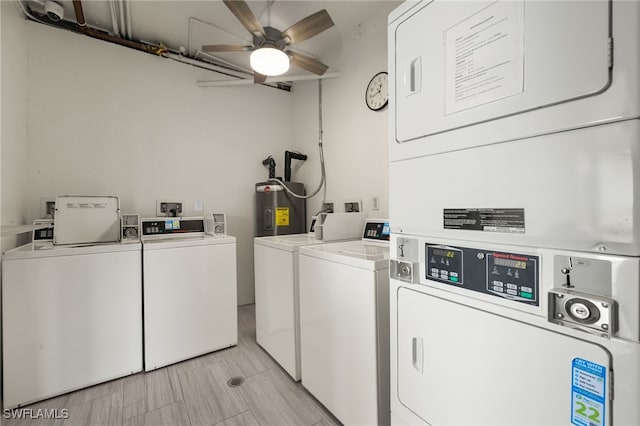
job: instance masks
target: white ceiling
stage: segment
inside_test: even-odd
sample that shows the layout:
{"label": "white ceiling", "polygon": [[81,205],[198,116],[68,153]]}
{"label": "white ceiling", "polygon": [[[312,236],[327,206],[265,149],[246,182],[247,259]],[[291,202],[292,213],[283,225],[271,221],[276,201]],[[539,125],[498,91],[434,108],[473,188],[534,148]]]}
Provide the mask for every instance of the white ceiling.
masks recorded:
{"label": "white ceiling", "polygon": [[[178,1],[152,0],[124,0],[124,11],[129,10],[131,19],[131,39],[153,44],[161,42],[172,51],[177,53],[183,48],[187,55],[193,58],[204,59],[198,51],[203,44],[251,44],[251,36],[224,4],[219,0]],[[303,0],[299,1],[273,1],[269,12],[269,1],[247,1],[249,6],[262,25],[283,30],[302,19],[322,9],[326,9],[334,21],[335,26],[310,39],[294,45],[293,49],[312,56],[329,66],[329,72],[338,71],[343,38],[353,33],[356,28],[383,7],[387,8],[398,1],[385,1],[353,0],[341,1]],[[102,30],[113,32],[109,0],[83,0],[82,4],[87,25]],[[215,57],[249,70],[249,52],[217,53]],[[64,21],[76,23],[72,0],[56,0],[64,9]],[[22,0],[35,11],[42,10],[43,0]],[[292,67],[286,76],[311,75],[306,71]],[[120,11],[120,2],[112,0],[116,11]]]}

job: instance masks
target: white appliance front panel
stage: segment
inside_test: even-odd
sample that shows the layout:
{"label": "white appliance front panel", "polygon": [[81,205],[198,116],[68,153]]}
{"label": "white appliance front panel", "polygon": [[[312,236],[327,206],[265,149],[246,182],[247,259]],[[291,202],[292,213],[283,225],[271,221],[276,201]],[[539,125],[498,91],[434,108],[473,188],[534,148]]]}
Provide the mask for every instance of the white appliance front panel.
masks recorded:
{"label": "white appliance front panel", "polygon": [[134,251],[27,259],[3,260],[2,268],[4,408],[22,405],[137,372],[142,370],[142,260],[140,250]]}
{"label": "white appliance front panel", "polygon": [[[640,138],[640,119],[622,122],[472,149],[390,163],[390,211],[393,232],[461,240],[479,241],[625,255],[640,255],[640,205],[633,200],[640,199],[640,155],[637,142]],[[524,208],[524,227],[521,233],[497,232],[444,228],[444,209],[475,209]]]}
{"label": "white appliance front panel", "polygon": [[301,377],[300,370],[299,314],[298,273],[298,253],[261,245],[256,243],[254,249],[255,299],[256,323],[256,340],[282,367],[294,380],[299,381]]}
{"label": "white appliance front panel", "polygon": [[640,3],[624,1],[425,1],[413,7],[408,2],[392,13],[389,24],[390,120],[390,161],[428,155],[640,117],[640,85],[636,77],[640,72]]}
{"label": "white appliance front panel", "polygon": [[237,291],[236,268],[236,244],[218,244],[184,247],[146,250],[143,243],[145,359],[145,370],[147,371],[216,350],[237,344]]}
{"label": "white appliance front panel", "polygon": [[581,399],[572,393],[573,380],[582,379],[583,373],[573,365],[581,360],[595,364],[603,373],[602,380],[593,379],[598,391],[602,396],[604,404],[588,404],[587,413],[595,425],[611,425],[611,396],[609,390],[611,378],[611,355],[603,346],[550,331],[401,287],[397,292],[397,348],[397,396],[402,405],[431,425],[551,425],[570,424],[573,412],[580,409]]}
{"label": "white appliance front panel", "polygon": [[[379,342],[377,319],[377,285],[386,292],[388,288],[388,270],[370,271],[347,265],[300,254],[300,310],[302,385],[345,425],[384,425],[389,423],[388,369],[379,370],[381,364],[388,363],[388,355],[378,355],[378,344],[387,347],[388,333]],[[384,310],[381,321],[389,314]],[[388,305],[386,296],[381,303]]]}

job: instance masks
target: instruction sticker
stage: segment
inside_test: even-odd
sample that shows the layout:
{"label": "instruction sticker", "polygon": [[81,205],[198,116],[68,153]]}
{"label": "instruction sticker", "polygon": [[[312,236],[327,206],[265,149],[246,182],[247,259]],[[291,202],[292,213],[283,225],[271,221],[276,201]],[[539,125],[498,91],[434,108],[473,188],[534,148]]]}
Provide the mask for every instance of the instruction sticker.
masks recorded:
{"label": "instruction sticker", "polygon": [[497,1],[460,22],[444,32],[444,47],[446,70],[445,82],[446,96],[446,113],[451,114],[490,103],[523,92],[524,72],[524,0],[515,1]]}
{"label": "instruction sticker", "polygon": [[276,225],[279,226],[289,226],[290,222],[290,209],[287,207],[280,207],[276,208]]}
{"label": "instruction sticker", "polygon": [[524,209],[518,208],[487,208],[483,209],[444,209],[443,216],[443,222],[444,229],[472,230],[488,232],[517,233],[525,233],[525,226]]}
{"label": "instruction sticker", "polygon": [[605,426],[605,420],[606,377],[607,367],[579,358],[575,358],[572,363],[572,395],[571,424],[579,426]]}
{"label": "instruction sticker", "polygon": [[180,228],[180,222],[179,220],[175,220],[171,219],[173,220],[165,220],[165,230],[179,230]]}

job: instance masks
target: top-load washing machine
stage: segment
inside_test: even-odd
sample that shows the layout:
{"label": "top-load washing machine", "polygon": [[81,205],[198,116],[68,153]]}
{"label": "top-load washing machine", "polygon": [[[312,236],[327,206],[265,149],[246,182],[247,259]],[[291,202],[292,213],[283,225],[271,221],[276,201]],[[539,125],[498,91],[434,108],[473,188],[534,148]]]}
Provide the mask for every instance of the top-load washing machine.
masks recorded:
{"label": "top-load washing machine", "polygon": [[203,218],[163,218],[142,219],[144,311],[144,367],[147,371],[237,344],[237,292],[236,269],[236,237],[221,235],[206,235]]}
{"label": "top-load washing machine", "polygon": [[30,403],[134,373],[142,370],[142,270],[141,243],[120,244],[119,240],[119,200],[115,197],[60,196],[56,200],[56,225],[34,233],[36,244],[29,243],[4,253],[2,257],[2,306],[3,394],[4,409]]}
{"label": "top-load washing machine", "polygon": [[255,307],[256,311],[256,339],[259,345],[268,352],[295,381],[301,380],[300,361],[299,288],[298,255],[300,247],[330,243],[342,240],[354,239],[359,237],[365,218],[364,214],[348,213],[328,214],[325,223],[326,231],[322,240],[314,233],[259,237],[254,238]]}
{"label": "top-load washing machine", "polygon": [[391,311],[391,407],[393,424],[555,425],[566,424],[588,426],[640,424],[640,242],[638,177],[640,170],[640,3],[620,1],[531,2],[527,1],[448,2],[439,0],[404,3],[389,16],[390,127]]}
{"label": "top-load washing machine", "polygon": [[389,220],[367,219],[361,240],[314,246],[301,247],[299,257],[300,289],[300,316],[302,385],[345,425],[389,425]]}

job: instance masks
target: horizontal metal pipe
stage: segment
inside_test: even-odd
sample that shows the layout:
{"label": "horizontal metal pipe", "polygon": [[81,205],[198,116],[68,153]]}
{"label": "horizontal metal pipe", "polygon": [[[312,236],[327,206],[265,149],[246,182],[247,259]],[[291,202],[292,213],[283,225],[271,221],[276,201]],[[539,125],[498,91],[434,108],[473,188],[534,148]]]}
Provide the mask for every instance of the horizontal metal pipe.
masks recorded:
{"label": "horizontal metal pipe", "polygon": [[197,60],[173,53],[169,52],[165,56],[170,59],[183,63],[228,75],[229,76],[237,77],[242,79],[250,77],[252,82],[253,82],[252,74],[235,71],[227,68],[222,67],[202,61]]}
{"label": "horizontal metal pipe", "polygon": [[[326,73],[320,76],[312,75],[288,76],[284,76],[268,77],[265,82],[267,84],[272,83],[296,81],[303,81],[335,78],[339,76],[339,72],[333,72],[331,73]],[[235,80],[197,80],[196,85],[200,87],[215,87],[226,86],[245,85],[254,84],[253,78],[245,78],[247,79]]]}

